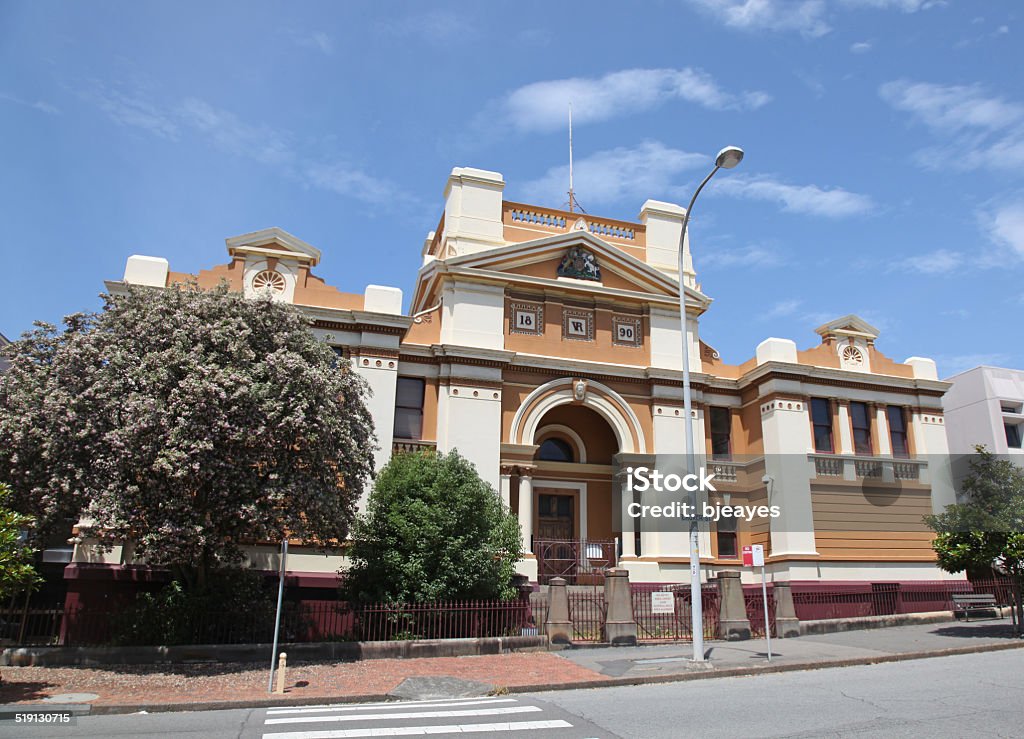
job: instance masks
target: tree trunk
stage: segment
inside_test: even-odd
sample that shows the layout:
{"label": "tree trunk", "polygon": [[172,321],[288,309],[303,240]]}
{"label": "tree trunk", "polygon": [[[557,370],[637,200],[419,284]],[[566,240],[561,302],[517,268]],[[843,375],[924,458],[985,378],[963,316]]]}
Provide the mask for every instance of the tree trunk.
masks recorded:
{"label": "tree trunk", "polygon": [[1024,604],[1021,599],[1022,589],[1022,573],[1016,572],[1011,575],[1011,580],[1013,592],[1013,598],[1014,602],[1013,606],[1016,615],[1014,627],[1014,634],[1019,638],[1022,634],[1022,619],[1024,619]]}

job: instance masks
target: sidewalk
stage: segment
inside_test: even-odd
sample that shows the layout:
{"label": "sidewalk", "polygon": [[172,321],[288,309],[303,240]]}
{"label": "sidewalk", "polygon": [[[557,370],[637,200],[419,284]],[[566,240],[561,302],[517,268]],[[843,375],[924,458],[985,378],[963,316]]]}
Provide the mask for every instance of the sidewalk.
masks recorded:
{"label": "sidewalk", "polygon": [[500,655],[397,660],[391,659],[329,664],[301,664],[288,667],[286,695],[267,696],[267,666],[247,664],[202,664],[167,666],[125,666],[90,668],[3,667],[0,700],[4,703],[39,703],[48,698],[63,704],[67,694],[94,694],[76,698],[91,705],[92,713],[201,709],[329,702],[382,701],[407,678],[449,677],[480,682],[483,688],[519,692],[708,678],[720,676],[910,659],[951,653],[1024,647],[1024,641],[1012,638],[1009,620],[982,622],[929,624],[801,637],[771,642],[775,656],[770,666],[765,659],[766,641],[706,642],[711,665],[696,665],[689,661],[691,646],[684,642],[654,646],[569,649],[558,653],[520,653]]}

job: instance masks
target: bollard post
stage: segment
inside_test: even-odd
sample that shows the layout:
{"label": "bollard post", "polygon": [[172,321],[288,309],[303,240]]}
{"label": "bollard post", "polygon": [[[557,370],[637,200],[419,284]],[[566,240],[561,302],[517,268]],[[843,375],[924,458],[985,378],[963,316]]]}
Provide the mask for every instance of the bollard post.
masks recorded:
{"label": "bollard post", "polygon": [[628,571],[624,569],[610,569],[605,571],[605,588],[606,618],[603,630],[604,641],[613,645],[635,646],[637,642],[637,625],[634,617]]}
{"label": "bollard post", "polygon": [[282,694],[285,692],[285,685],[286,679],[285,675],[286,671],[286,665],[287,655],[283,651],[280,655],[278,665],[277,681],[275,693]]}
{"label": "bollard post", "polygon": [[776,625],[778,637],[785,638],[798,637],[800,633],[800,620],[796,617],[790,581],[774,582]]}
{"label": "bollard post", "polygon": [[548,612],[545,626],[545,630],[550,644],[570,644],[572,638],[573,626],[570,620],[567,587],[565,578],[555,577],[548,582]]}

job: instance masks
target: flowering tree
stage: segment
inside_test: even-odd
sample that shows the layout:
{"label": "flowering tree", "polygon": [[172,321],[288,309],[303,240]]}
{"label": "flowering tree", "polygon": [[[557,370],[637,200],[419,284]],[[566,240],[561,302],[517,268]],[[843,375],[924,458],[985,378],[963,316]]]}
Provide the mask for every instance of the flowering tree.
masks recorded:
{"label": "flowering tree", "polygon": [[248,300],[224,287],[206,291],[192,285],[165,289],[128,287],[125,295],[107,296],[101,313],[68,316],[63,330],[42,323],[6,350],[13,366],[0,382],[0,476],[11,482],[14,508],[36,518],[41,536],[83,515],[79,534],[106,547],[130,541],[137,557],[152,564],[171,567],[188,587],[203,587],[210,568],[240,561],[242,544],[280,539],[283,533],[327,546],[346,537],[357,500],[372,469],[373,425],[364,403],[366,384],[309,330],[308,322],[296,308],[266,299]]}

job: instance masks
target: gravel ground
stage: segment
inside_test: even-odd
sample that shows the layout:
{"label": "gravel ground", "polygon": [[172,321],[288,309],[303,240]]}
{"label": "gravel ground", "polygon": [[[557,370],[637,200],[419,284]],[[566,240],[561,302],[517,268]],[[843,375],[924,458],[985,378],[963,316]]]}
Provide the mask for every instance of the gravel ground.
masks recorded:
{"label": "gravel ground", "polygon": [[[0,686],[0,701],[7,703],[36,702],[48,696],[66,693],[96,693],[99,697],[93,704],[192,703],[265,698],[269,666],[249,664],[206,664],[155,666],[122,665],[93,668],[10,667],[2,669],[3,682]],[[286,681],[287,695],[295,698],[385,694],[408,677],[431,676],[449,676],[501,686],[530,686],[582,680],[606,680],[604,676],[550,653],[518,653],[496,656],[477,656],[400,660],[396,659],[324,664],[300,663],[288,667]]]}

